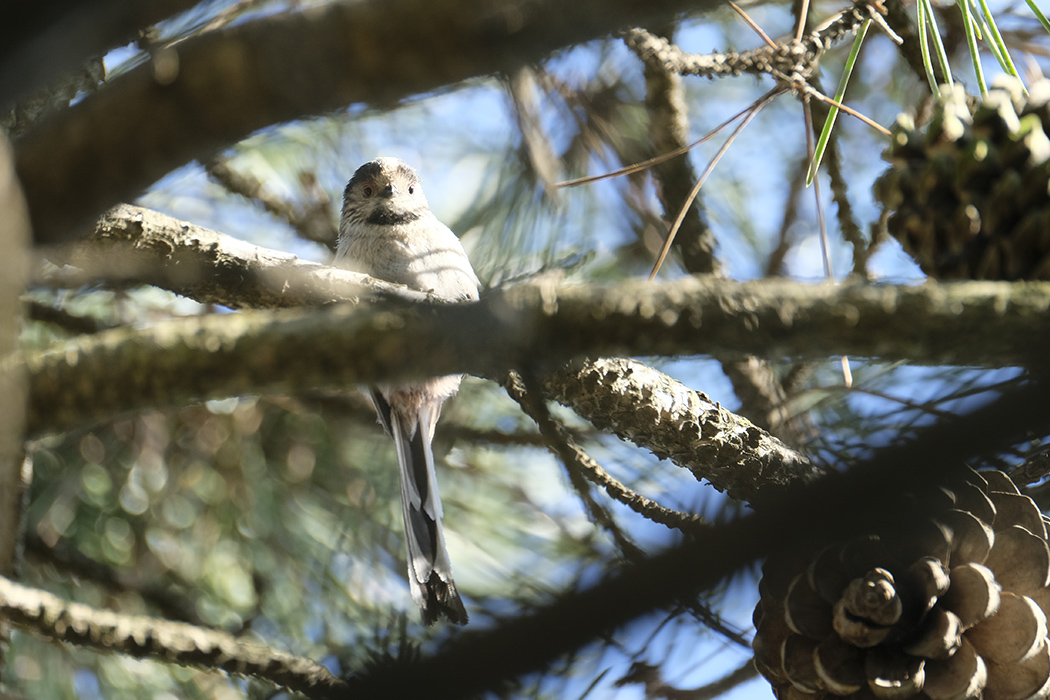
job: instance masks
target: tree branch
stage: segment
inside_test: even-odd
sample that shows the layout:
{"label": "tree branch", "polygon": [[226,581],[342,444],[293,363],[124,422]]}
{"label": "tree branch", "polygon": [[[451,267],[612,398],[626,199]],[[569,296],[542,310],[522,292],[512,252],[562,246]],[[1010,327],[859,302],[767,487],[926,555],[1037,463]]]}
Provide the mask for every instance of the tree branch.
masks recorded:
{"label": "tree branch", "polygon": [[623,33],[625,43],[644,61],[661,67],[666,71],[683,75],[694,75],[711,78],[722,76],[734,76],[744,73],[755,75],[767,74],[782,80],[788,78],[806,80],[818,67],[820,57],[827,48],[855,32],[863,21],[871,17],[866,10],[868,0],[855,0],[853,6],[842,11],[836,19],[828,23],[818,32],[810,32],[801,39],[742,52],[717,52],[705,55],[688,53],[664,38],[656,36],[644,29],[635,28]]}
{"label": "tree branch", "polygon": [[25,315],[28,320],[51,324],[68,333],[75,334],[96,333],[111,327],[98,320],[88,316],[79,316],[59,308],[33,300],[26,300],[25,305]]}
{"label": "tree branch", "polygon": [[303,12],[275,15],[187,40],[171,50],[177,54],[177,72],[158,82],[149,63],[127,72],[79,103],[28,131],[18,144],[17,167],[28,200],[36,242],[43,243],[69,237],[114,203],[129,200],[169,171],[195,159],[203,161],[260,128],[361,103],[381,107],[473,77],[502,72],[542,59],[548,52],[675,12],[715,6],[717,1],[656,0],[642,4],[631,0],[581,0],[571,3],[548,0],[509,3],[486,0],[396,0],[380,3],[337,2]]}
{"label": "tree branch", "polygon": [[[113,283],[149,282],[195,299],[235,307],[296,307],[339,299],[356,302],[362,288],[376,296],[388,293],[418,299],[426,297],[370,278],[299,260],[290,255],[255,247],[225,235],[142,208],[120,205],[103,217],[92,239],[60,257],[86,270],[69,281],[81,284],[101,278]],[[758,453],[746,448],[741,438],[755,427],[722,409],[706,411],[701,406],[714,407],[709,400],[676,400],[695,394],[666,375],[638,363],[630,363],[620,381],[599,381],[597,394],[584,388],[586,364],[568,372],[551,372],[548,387],[553,397],[588,418],[687,469],[738,498],[748,498],[760,484],[750,479],[762,475],[762,483],[784,484],[811,472],[809,461],[765,436],[761,439]],[[633,427],[642,407],[649,407],[660,419],[656,426]],[[593,370],[610,377],[619,371],[610,360],[595,365]],[[623,407],[611,416],[595,406],[606,404]],[[694,436],[695,426],[703,426],[703,437]],[[639,377],[651,383],[648,388],[637,385]]]}
{"label": "tree branch", "polygon": [[687,689],[677,688],[664,682],[661,677],[660,668],[641,661],[633,663],[627,674],[616,681],[616,687],[622,687],[633,684],[638,684],[644,686],[645,699],[650,700],[713,700],[717,698],[758,675],[758,671],[750,658],[744,663],[720,679],[696,688]]}
{"label": "tree branch", "polygon": [[[256,393],[289,393],[326,387],[400,381],[460,372],[496,378],[513,366],[549,373],[574,358],[622,355],[737,354],[750,351],[811,357],[841,354],[1016,364],[1030,360],[1027,350],[1044,347],[1050,332],[1050,284],[968,283],[917,287],[807,286],[781,281],[741,283],[687,278],[668,283],[628,282],[605,287],[527,285],[487,295],[481,302],[461,305],[385,304],[331,307],[316,311],[248,312],[172,320],[144,330],[119,329],[65,342],[55,350],[21,356],[30,373],[29,432],[59,430],[133,410]],[[807,463],[747,422],[643,368],[598,363],[586,366],[552,395],[572,405],[584,416],[666,456],[685,461],[695,473],[740,498],[748,498],[760,480],[782,483],[810,472]],[[960,331],[983,339],[960,344],[949,337]],[[614,386],[628,368],[642,379]]]}
{"label": "tree branch", "polygon": [[899,287],[802,285],[783,281],[744,283],[686,278],[666,283],[626,282],[614,285],[580,287],[531,284],[489,294],[478,303],[450,305],[388,303],[352,306],[342,305],[311,311],[249,312],[177,319],[139,330],[119,329],[65,342],[51,351],[27,353],[0,361],[0,370],[25,364],[30,374],[29,431],[55,430],[135,409],[252,393],[282,393],[330,386],[402,381],[462,372],[495,378],[511,367],[555,368],[574,358],[624,355],[739,354],[757,351],[769,356],[825,357],[838,354],[1000,366],[1033,362],[1050,337],[1050,283],[1019,284],[984,282]]}
{"label": "tree branch", "polygon": [[[618,347],[626,354],[708,354],[733,357],[756,353],[768,357],[794,356],[820,359],[842,354],[907,360],[913,362],[1003,366],[1027,364],[1038,355],[1032,344],[1050,333],[1050,283],[961,282],[902,286],[855,283],[834,287],[777,279],[742,283],[728,280],[684,278],[669,282],[626,281],[616,284],[587,286],[532,284],[486,294],[482,305],[434,309],[437,316],[487,322],[487,313],[510,315],[495,322],[511,335],[499,347],[514,345],[509,338],[521,336],[521,352],[548,364],[580,354],[611,354]],[[152,284],[201,301],[236,307],[298,307],[319,303],[393,297],[407,301],[425,301],[426,295],[355,273],[301,260],[290,254],[267,249],[142,208],[120,205],[101,219],[95,243],[87,243],[58,258],[87,269],[81,283],[101,277]],[[502,376],[498,361],[478,356],[465,363],[475,370],[487,364],[498,368],[490,376]],[[405,348],[405,352],[426,355],[426,347]],[[531,331],[551,336],[527,338]],[[406,327],[412,333],[421,333],[423,327]],[[403,312],[410,316],[420,307],[410,307]],[[535,324],[524,329],[515,322]]]}
{"label": "tree branch", "polygon": [[0,618],[48,638],[109,652],[117,652],[140,658],[153,658],[171,663],[196,666],[255,676],[294,690],[315,695],[346,687],[345,683],[336,678],[324,667],[308,659],[272,649],[254,642],[238,639],[224,632],[187,624],[134,615],[126,615],[65,601],[45,591],[26,587],[0,576]]}
{"label": "tree branch", "polygon": [[257,247],[235,238],[144,208],[121,204],[106,213],[98,222],[90,241],[72,248],[53,248],[44,253],[55,262],[79,267],[84,274],[63,278],[66,284],[82,285],[102,280],[110,284],[151,284],[204,303],[214,303],[233,308],[274,308],[310,306],[338,301],[358,301],[362,295],[372,298],[392,296],[410,300],[426,300],[426,295],[361,274],[306,261],[288,253]]}
{"label": "tree branch", "polygon": [[783,487],[796,480],[811,478],[817,472],[811,462],[747,420],[725,409],[700,392],[694,391],[670,377],[637,361],[626,359],[602,359],[585,363],[549,375],[545,387],[555,400],[570,407],[597,427],[650,450],[656,455],[691,471],[698,480],[707,480],[716,488],[739,500],[751,500],[759,489],[766,487]]}

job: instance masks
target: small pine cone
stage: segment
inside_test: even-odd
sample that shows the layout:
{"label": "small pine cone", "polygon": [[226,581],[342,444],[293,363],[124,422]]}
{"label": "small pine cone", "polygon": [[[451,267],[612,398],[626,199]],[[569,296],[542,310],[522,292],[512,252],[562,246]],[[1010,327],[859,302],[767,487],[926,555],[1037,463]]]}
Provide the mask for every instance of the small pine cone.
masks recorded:
{"label": "small pine cone", "polygon": [[772,557],[765,563],[759,589],[762,597],[754,612],[756,668],[770,681],[779,700],[816,700],[830,697],[941,700],[1035,700],[1050,697],[1050,654],[1046,610],[1050,609],[1050,550],[1047,539],[1047,520],[1030,498],[1021,494],[1008,476],[998,471],[978,471],[934,494],[911,500],[932,516],[906,535],[871,536],[829,546],[819,552]]}
{"label": "small pine cone", "polygon": [[945,97],[922,132],[905,116],[899,117],[890,148],[883,155],[892,165],[875,183],[875,195],[889,212],[887,229],[930,277],[941,279],[1050,279],[1050,190],[1050,78],[1035,82],[1026,98],[1015,78],[998,79],[983,102],[974,104],[959,87],[944,90]]}

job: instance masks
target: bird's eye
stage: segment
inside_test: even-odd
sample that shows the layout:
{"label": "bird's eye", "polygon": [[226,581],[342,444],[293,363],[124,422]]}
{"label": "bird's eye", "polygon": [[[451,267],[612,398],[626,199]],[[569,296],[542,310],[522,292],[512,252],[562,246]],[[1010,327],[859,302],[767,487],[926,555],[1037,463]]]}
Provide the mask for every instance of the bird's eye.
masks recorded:
{"label": "bird's eye", "polygon": [[415,188],[412,184],[408,188],[408,193],[411,194],[409,195],[414,194]]}
{"label": "bird's eye", "polygon": [[362,186],[361,191],[363,195],[367,198],[371,197],[374,193],[374,188],[371,184],[367,184]]}

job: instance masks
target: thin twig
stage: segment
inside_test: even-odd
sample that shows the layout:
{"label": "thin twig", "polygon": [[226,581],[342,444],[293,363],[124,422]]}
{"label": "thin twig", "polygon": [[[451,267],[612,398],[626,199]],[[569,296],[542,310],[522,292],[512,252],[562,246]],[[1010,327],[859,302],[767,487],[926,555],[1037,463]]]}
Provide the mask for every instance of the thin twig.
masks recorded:
{"label": "thin twig", "polygon": [[699,139],[685,146],[673,150],[658,156],[627,166],[616,171],[559,182],[555,186],[561,188],[568,188],[638,172],[683,154],[711,139],[727,126],[755,108],[766,97],[763,96],[747,107],[741,110],[721,123]]}
{"label": "thin twig", "polygon": [[563,461],[572,486],[588,512],[592,520],[606,530],[617,544],[625,559],[637,562],[645,558],[645,554],[622,530],[608,511],[591,496],[586,477],[586,470],[579,468],[581,459],[572,448],[567,440],[562,436],[558,435],[557,426],[547,412],[546,405],[538,392],[534,390],[526,390],[523,378],[515,372],[510,372],[505,376],[504,385],[509,395],[519,403],[525,413],[535,420],[546,440],[550,450]]}
{"label": "thin twig", "polygon": [[804,34],[808,17],[809,5],[809,0],[802,0],[801,8],[799,13],[795,36],[795,41],[801,41]]}
{"label": "thin twig", "polygon": [[874,23],[880,29],[895,43],[899,46],[903,45],[904,39],[891,28],[884,16],[887,12],[886,8],[876,2],[872,2],[868,7],[869,12]]}
{"label": "thin twig", "polygon": [[720,679],[694,689],[682,689],[668,685],[661,679],[659,667],[642,662],[635,662],[625,676],[617,681],[616,685],[621,687],[630,684],[643,684],[646,698],[654,700],[658,698],[669,700],[712,700],[726,693],[730,690],[757,676],[758,672],[753,662],[749,659],[735,670]]}
{"label": "thin twig", "polygon": [[510,373],[505,382],[505,387],[510,395],[537,424],[547,441],[549,449],[561,458],[570,474],[576,472],[607,491],[610,497],[626,505],[647,519],[687,533],[695,533],[706,528],[706,524],[699,516],[670,509],[636,493],[606,472],[599,464],[577,445],[562,425],[553,419],[546,407],[537,384],[525,385],[528,380],[515,373]]}
{"label": "thin twig", "polygon": [[793,241],[791,234],[792,227],[798,219],[798,212],[800,195],[804,188],[809,161],[807,157],[802,157],[790,180],[788,196],[783,207],[781,222],[777,237],[777,244],[771,252],[765,266],[765,277],[784,276],[784,261]]}
{"label": "thin twig", "polygon": [[839,102],[821,93],[807,84],[803,84],[800,88],[810,95],[824,102],[837,107],[848,114],[857,118],[886,136],[891,136],[891,131],[866,116]]}
{"label": "thin twig", "polygon": [[780,94],[788,89],[782,86],[773,89],[754,103],[743,120],[726,140],[720,149],[713,157],[682,205],[680,212],[670,229],[651,272],[648,280],[654,279],[665,259],[690,206],[711,172],[742,130],[746,127],[762,108]]}
{"label": "thin twig", "polygon": [[735,3],[730,0],[728,4],[735,10],[754,32],[759,35],[768,46],[772,48],[776,48],[776,44],[758,25],[744,10]]}

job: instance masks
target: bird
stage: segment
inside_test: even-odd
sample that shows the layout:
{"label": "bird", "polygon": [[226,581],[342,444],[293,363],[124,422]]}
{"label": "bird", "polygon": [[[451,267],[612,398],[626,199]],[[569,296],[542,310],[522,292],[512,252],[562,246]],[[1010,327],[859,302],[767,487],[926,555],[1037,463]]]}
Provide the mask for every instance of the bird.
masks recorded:
{"label": "bird", "polygon": [[[477,301],[480,284],[458,237],[431,212],[416,171],[399,158],[381,157],[359,166],[344,190],[335,265],[387,281],[401,284],[446,302]],[[456,624],[466,624],[469,617],[455,585],[444,540],[441,505],[431,444],[443,402],[457,392],[463,375],[451,375],[405,384],[371,386],[367,391],[383,428],[395,441],[407,551],[409,585],[413,598],[420,607],[424,624],[431,625],[443,617]]]}

